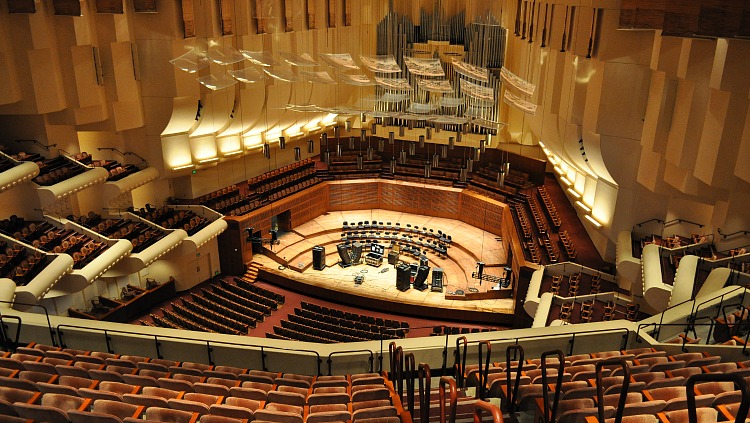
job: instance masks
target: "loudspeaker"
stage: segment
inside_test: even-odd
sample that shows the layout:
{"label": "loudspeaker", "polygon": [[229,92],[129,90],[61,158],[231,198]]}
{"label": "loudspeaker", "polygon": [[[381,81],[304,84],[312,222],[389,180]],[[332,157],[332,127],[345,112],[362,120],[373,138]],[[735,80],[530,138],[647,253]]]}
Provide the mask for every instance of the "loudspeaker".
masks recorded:
{"label": "loudspeaker", "polygon": [[350,247],[348,244],[339,244],[337,247],[338,253],[340,257],[342,266],[345,267],[351,266],[351,262]]}
{"label": "loudspeaker", "polygon": [[399,253],[396,251],[392,251],[388,253],[388,264],[393,265],[397,265],[399,261]]}
{"label": "loudspeaker", "polygon": [[418,269],[413,286],[416,289],[422,291],[427,289],[429,287],[425,283],[430,272],[430,268],[426,266],[420,266]]}
{"label": "loudspeaker", "polygon": [[396,267],[396,288],[401,291],[406,291],[410,288],[411,272],[410,266],[406,264],[402,264]]}
{"label": "loudspeaker", "polygon": [[363,244],[359,243],[360,242],[356,242],[352,244],[351,255],[351,260],[352,264],[356,264],[360,263],[362,256]]}
{"label": "loudspeaker", "polygon": [[432,278],[431,291],[438,292],[442,292],[443,288],[443,268],[434,268],[432,271]]}
{"label": "loudspeaker", "polygon": [[313,270],[323,270],[326,266],[325,252],[325,248],[321,246],[315,246],[312,248],[313,264]]}
{"label": "loudspeaker", "polygon": [[485,263],[480,261],[481,262],[477,262],[478,269],[477,273],[477,277],[479,280],[480,285],[481,285],[483,277],[483,274]]}

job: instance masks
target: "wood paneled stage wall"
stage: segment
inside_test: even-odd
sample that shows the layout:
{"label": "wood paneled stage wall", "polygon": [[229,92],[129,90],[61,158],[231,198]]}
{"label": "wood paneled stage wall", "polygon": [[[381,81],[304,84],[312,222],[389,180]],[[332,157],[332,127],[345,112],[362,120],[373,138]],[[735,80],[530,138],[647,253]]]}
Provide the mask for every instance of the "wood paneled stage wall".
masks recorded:
{"label": "wood paneled stage wall", "polygon": [[[457,188],[436,186],[400,181],[371,179],[360,180],[328,181],[294,194],[242,216],[226,216],[229,226],[219,239],[219,248],[223,273],[238,275],[244,273],[244,263],[252,261],[252,243],[248,240],[246,229],[250,228],[268,238],[273,216],[289,211],[293,228],[330,211],[381,209],[460,220],[466,223],[501,237],[511,262],[514,282],[527,280],[537,266],[524,260],[523,249],[508,206],[474,192]],[[518,292],[520,283],[514,283],[514,294],[518,304]]]}

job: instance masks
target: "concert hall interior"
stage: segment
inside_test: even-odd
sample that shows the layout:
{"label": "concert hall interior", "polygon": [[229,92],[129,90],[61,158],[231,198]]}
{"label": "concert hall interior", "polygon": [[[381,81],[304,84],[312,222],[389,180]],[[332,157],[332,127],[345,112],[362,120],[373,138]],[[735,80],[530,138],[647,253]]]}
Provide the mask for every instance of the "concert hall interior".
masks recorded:
{"label": "concert hall interior", "polygon": [[742,362],[749,341],[750,225],[750,6],[741,2],[652,2],[644,0],[254,0],[2,0],[0,6],[0,314],[5,327],[0,336],[5,352],[34,343],[92,351],[318,376],[330,365],[336,375],[388,370],[389,344],[393,340],[441,375],[462,375],[460,342],[468,342],[471,363],[482,358],[482,341],[490,341],[496,361],[505,363],[504,347],[521,344],[531,359],[554,347],[568,355],[650,347],[671,355],[693,352]]}

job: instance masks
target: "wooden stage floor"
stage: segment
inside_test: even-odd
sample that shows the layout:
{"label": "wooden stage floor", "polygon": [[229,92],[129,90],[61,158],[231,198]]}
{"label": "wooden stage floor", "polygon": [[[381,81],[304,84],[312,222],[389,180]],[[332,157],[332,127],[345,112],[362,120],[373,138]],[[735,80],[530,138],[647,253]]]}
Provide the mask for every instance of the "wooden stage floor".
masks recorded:
{"label": "wooden stage floor", "polygon": [[[484,274],[502,276],[507,259],[505,248],[497,236],[456,220],[404,213],[379,209],[354,211],[330,212],[295,228],[290,232],[279,234],[280,245],[273,246],[275,258],[257,253],[252,260],[264,265],[269,272],[308,285],[313,289],[344,294],[349,298],[358,297],[365,299],[377,300],[371,308],[378,309],[378,304],[390,303],[394,308],[407,309],[412,306],[420,315],[427,308],[446,311],[451,310],[453,315],[468,312],[468,316],[477,313],[513,314],[512,290],[492,291],[496,284],[471,278],[479,260],[485,263]],[[364,264],[343,268],[338,265],[339,258],[336,246],[340,242],[342,222],[366,221],[399,222],[403,228],[408,224],[440,230],[450,235],[453,241],[446,258],[441,258],[431,252],[427,254],[430,267],[444,269],[444,288],[442,293],[412,289],[403,292],[396,289],[396,269],[384,259],[383,266],[375,267]],[[313,270],[311,249],[316,245],[326,246],[326,267],[323,271]],[[400,259],[408,263],[417,260],[402,254]],[[364,283],[355,284],[354,276],[364,276]],[[463,291],[467,295],[456,295],[458,290]],[[431,272],[427,280],[428,286],[432,278]],[[507,298],[485,298],[503,296]],[[287,264],[285,268],[278,263]]]}

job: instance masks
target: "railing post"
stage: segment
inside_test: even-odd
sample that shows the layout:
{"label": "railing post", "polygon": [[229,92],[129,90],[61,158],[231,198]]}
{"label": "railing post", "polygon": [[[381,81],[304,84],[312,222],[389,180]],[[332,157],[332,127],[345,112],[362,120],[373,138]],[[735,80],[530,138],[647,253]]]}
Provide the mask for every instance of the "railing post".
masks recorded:
{"label": "railing post", "polygon": [[161,352],[161,342],[159,342],[158,337],[159,336],[155,335],[154,336],[155,349],[157,354],[157,358],[162,359],[164,358]]}
{"label": "railing post", "polygon": [[576,335],[577,334],[573,333],[571,338],[569,341],[569,350],[568,355],[572,355],[573,354],[575,339]]}
{"label": "railing post", "polygon": [[111,346],[111,341],[112,339],[110,335],[109,337],[108,331],[105,329],[104,331],[105,341],[108,353],[113,354],[114,352]]}
{"label": "railing post", "polygon": [[261,362],[263,371],[268,371],[266,364],[266,355],[265,351],[263,347],[261,347]]}
{"label": "railing post", "polygon": [[317,359],[317,376],[321,376],[322,375],[321,368],[322,360],[318,354]]}
{"label": "railing post", "polygon": [[331,355],[330,353],[327,360],[328,368],[328,375],[331,376],[332,374],[332,360]]}
{"label": "railing post", "polygon": [[213,349],[210,344],[210,341],[206,341],[207,353],[208,360],[210,365],[215,365],[212,356]]}

